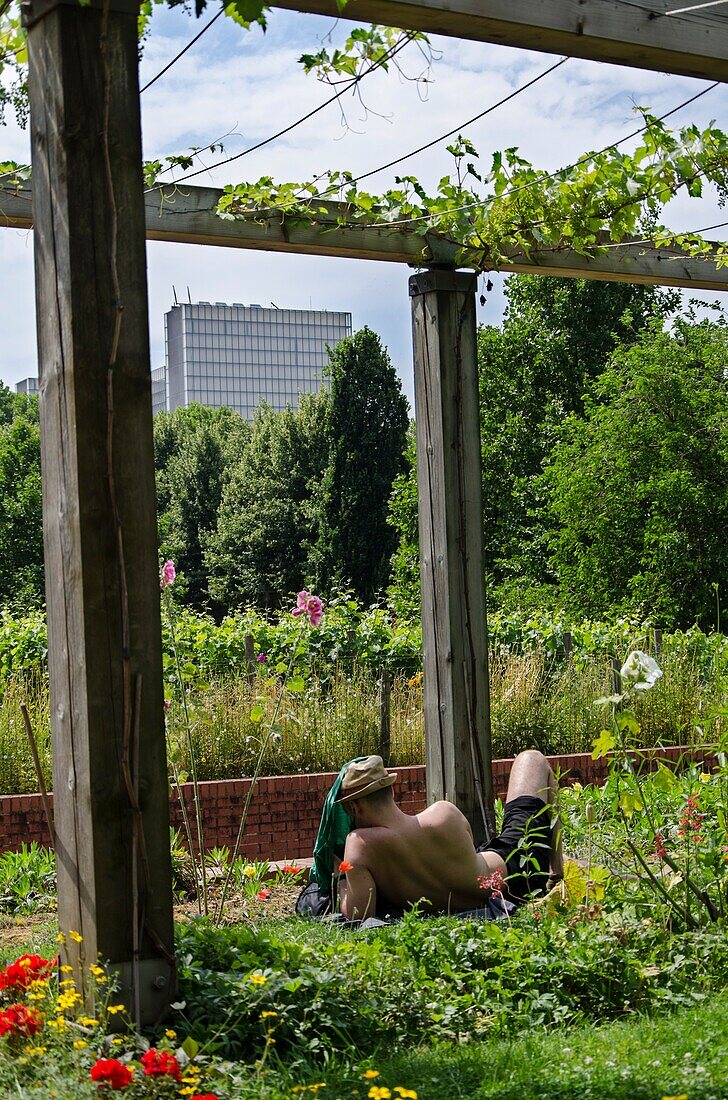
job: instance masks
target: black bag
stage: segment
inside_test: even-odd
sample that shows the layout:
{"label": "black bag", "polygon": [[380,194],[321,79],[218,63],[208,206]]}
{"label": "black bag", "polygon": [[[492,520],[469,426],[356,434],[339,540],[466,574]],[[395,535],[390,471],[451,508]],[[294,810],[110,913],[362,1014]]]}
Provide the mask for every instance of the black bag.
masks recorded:
{"label": "black bag", "polygon": [[323,893],[317,882],[311,880],[303,889],[296,900],[295,911],[298,916],[313,918],[321,918],[331,912],[331,899],[330,895]]}

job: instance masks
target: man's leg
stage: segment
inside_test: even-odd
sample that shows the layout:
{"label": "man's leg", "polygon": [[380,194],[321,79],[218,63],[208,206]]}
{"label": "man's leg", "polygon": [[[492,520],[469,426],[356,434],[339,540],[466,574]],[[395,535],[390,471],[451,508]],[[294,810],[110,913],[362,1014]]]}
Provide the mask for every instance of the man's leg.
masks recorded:
{"label": "man's leg", "polygon": [[563,877],[563,865],[561,825],[558,815],[558,785],[554,774],[545,756],[538,750],[527,750],[516,756],[511,770],[506,798],[506,803],[518,797],[529,796],[541,798],[548,806],[553,815],[550,840],[550,869],[552,877],[559,878]]}

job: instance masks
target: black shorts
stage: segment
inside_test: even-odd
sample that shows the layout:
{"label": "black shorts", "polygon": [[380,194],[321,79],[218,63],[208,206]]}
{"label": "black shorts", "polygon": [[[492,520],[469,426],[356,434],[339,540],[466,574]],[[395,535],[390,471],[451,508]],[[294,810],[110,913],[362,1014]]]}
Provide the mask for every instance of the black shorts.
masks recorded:
{"label": "black shorts", "polygon": [[506,883],[509,900],[519,904],[534,896],[539,896],[546,892],[550,869],[551,823],[549,808],[542,798],[534,796],[519,796],[505,804],[501,834],[478,848],[479,852],[492,851],[501,856],[506,864]]}

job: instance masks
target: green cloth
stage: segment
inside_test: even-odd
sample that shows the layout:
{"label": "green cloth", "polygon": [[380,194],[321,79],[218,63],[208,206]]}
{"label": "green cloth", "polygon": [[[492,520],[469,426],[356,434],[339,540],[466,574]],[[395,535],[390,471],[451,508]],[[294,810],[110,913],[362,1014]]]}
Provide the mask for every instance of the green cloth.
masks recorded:
{"label": "green cloth", "polygon": [[360,755],[344,764],[325,799],[318,831],[313,851],[313,865],[311,869],[311,879],[317,882],[322,893],[330,896],[333,871],[333,854],[343,857],[346,839],[351,829],[350,820],[342,805],[336,802],[344,775],[351,764],[367,758]]}

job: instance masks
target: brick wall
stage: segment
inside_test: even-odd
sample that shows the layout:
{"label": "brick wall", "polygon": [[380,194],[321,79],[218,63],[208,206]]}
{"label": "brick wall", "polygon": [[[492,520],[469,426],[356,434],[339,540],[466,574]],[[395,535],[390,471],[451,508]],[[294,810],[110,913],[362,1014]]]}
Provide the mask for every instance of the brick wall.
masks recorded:
{"label": "brick wall", "polygon": [[[251,801],[246,828],[240,852],[249,859],[292,860],[310,856],[324,799],[337,773],[323,773],[260,778]],[[249,780],[201,782],[201,803],[206,847],[234,845],[242,811],[249,786]],[[22,842],[48,845],[50,841],[40,795],[0,796],[0,851],[18,850]],[[609,764],[605,759],[593,761],[589,753],[549,758],[562,783],[603,783]],[[397,768],[396,800],[405,812],[415,814],[425,807],[425,766]],[[655,764],[658,759],[675,761],[683,754],[706,763],[708,769],[716,759],[707,753],[691,753],[682,746],[654,751]],[[494,760],[493,771],[496,796],[505,797],[512,759]],[[180,801],[175,791],[170,798],[170,824],[185,836]],[[196,835],[192,787],[188,784],[182,788],[194,839]]]}

